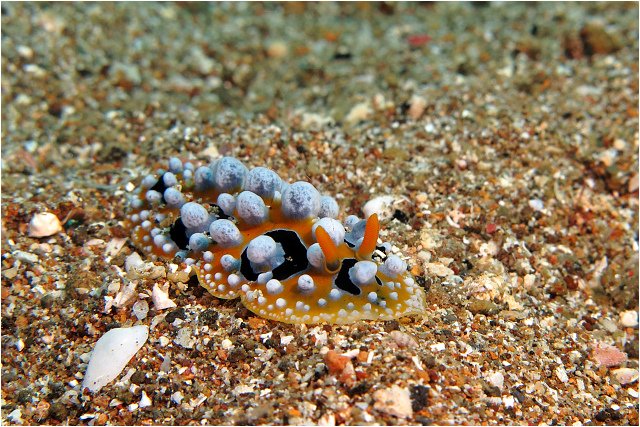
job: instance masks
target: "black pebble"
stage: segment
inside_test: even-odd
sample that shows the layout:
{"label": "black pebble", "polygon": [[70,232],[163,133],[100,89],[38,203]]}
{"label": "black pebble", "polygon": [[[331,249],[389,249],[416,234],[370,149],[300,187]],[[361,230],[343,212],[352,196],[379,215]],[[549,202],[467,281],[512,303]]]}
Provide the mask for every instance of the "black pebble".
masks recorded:
{"label": "black pebble", "polygon": [[393,218],[396,219],[401,222],[407,224],[409,221],[409,216],[405,213],[404,212],[397,209],[394,211]]}
{"label": "black pebble", "polygon": [[185,311],[182,307],[172,311],[168,313],[165,317],[165,321],[170,324],[174,322],[175,320],[179,318],[179,319],[184,320],[185,318]]}
{"label": "black pebble", "polygon": [[362,381],[364,382],[359,383],[349,390],[348,389],[347,394],[351,397],[353,397],[357,395],[361,395],[367,392],[371,387],[371,385],[366,382]]}
{"label": "black pebble", "polygon": [[131,376],[130,381],[135,384],[141,384],[145,383],[146,379],[146,375],[143,371],[138,370]]}
{"label": "black pebble", "polygon": [[418,412],[424,408],[428,405],[429,388],[425,386],[421,385],[416,385],[411,387],[410,394],[412,402],[412,408],[414,412]]}

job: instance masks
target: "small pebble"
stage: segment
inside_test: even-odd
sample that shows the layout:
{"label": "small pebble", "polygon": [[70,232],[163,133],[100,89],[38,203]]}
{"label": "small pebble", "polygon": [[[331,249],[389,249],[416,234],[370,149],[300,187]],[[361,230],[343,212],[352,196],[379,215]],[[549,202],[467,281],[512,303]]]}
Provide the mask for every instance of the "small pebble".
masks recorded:
{"label": "small pebble", "polygon": [[27,263],[32,264],[36,263],[38,260],[38,256],[34,254],[28,252],[22,251],[15,251],[13,254],[14,258],[19,261]]}
{"label": "small pebble", "polygon": [[367,102],[363,102],[355,105],[352,108],[345,118],[344,121],[348,124],[352,125],[368,119],[372,115],[373,111]]}
{"label": "small pebble", "polygon": [[411,99],[409,103],[410,104],[409,109],[407,113],[412,119],[417,120],[422,116],[426,108],[427,104],[426,99],[418,95],[414,95]]}
{"label": "small pebble", "polygon": [[638,380],[639,374],[638,369],[624,368],[620,368],[612,371],[612,373],[618,382],[622,385],[630,384]]}
{"label": "small pebble", "polygon": [[538,199],[530,199],[528,205],[535,211],[541,211],[544,209],[544,205],[542,200]]}
{"label": "small pebble", "polygon": [[491,301],[477,299],[473,299],[469,305],[468,310],[475,314],[494,315],[500,311],[500,306],[499,306]]}
{"label": "small pebble", "polygon": [[62,225],[55,214],[47,212],[42,213],[38,213],[33,216],[29,224],[28,231],[29,236],[38,238],[51,236],[63,230]]}
{"label": "small pebble", "polygon": [[7,415],[7,419],[12,422],[17,424],[21,424],[24,422],[21,418],[22,414],[20,409],[16,409]]}
{"label": "small pebble", "polygon": [[171,401],[177,404],[177,405],[181,405],[183,398],[184,400],[184,395],[179,391],[175,392],[171,395]]}
{"label": "small pebble", "polygon": [[377,390],[373,395],[374,401],[374,409],[387,414],[401,418],[411,418],[413,415],[412,404],[409,390],[395,385],[386,389]]}
{"label": "small pebble", "polygon": [[625,311],[621,313],[620,314],[620,324],[624,327],[632,328],[636,328],[638,325],[638,312],[634,310],[628,310],[630,311]]}
{"label": "small pebble", "polygon": [[329,350],[324,356],[324,361],[330,374],[335,376],[340,382],[348,386],[352,386],[355,382],[356,378],[355,374],[355,370],[350,358],[339,354],[333,350]]}
{"label": "small pebble", "polygon": [[500,372],[491,372],[485,377],[488,383],[496,387],[501,390],[503,389],[504,383],[504,375]]}
{"label": "small pebble", "polygon": [[555,369],[555,373],[558,379],[563,383],[567,383],[569,380],[567,373],[564,367],[565,366],[560,365]]}
{"label": "small pebble", "polygon": [[282,58],[288,54],[288,48],[286,43],[282,41],[275,41],[270,43],[267,49],[267,55],[272,58]]}
{"label": "small pebble", "polygon": [[178,331],[177,335],[174,342],[182,347],[189,349],[193,348],[196,340],[192,332],[192,328],[184,327]]}
{"label": "small pebble", "polygon": [[143,408],[148,407],[152,405],[152,401],[151,400],[148,396],[144,390],[143,389],[140,402],[138,404],[139,408]]}
{"label": "small pebble", "polygon": [[418,344],[414,337],[398,330],[393,330],[389,335],[398,346],[400,348],[417,348]]}

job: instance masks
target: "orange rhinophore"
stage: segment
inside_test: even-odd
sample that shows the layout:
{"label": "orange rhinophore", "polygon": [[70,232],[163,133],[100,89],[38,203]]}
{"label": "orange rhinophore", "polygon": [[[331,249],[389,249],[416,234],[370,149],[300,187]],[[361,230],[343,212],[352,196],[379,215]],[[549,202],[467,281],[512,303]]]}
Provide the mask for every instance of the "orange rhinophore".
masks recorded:
{"label": "orange rhinophore", "polygon": [[390,254],[390,244],[377,245],[380,227],[377,215],[371,215],[366,221],[351,215],[342,222],[337,220],[340,208],[331,196],[322,196],[314,186],[306,182],[285,183],[274,171],[261,167],[249,170],[236,158],[224,157],[208,165],[195,167],[176,158],[170,160],[167,169],[144,178],[135,193],[127,219],[134,244],[144,253],[169,260],[179,258],[197,274],[200,284],[216,297],[230,299],[239,297],[248,309],[265,318],[290,323],[350,323],[361,319],[384,320],[423,313],[425,309],[425,293],[407,270],[407,265],[398,255]]}
{"label": "orange rhinophore", "polygon": [[377,214],[374,213],[367,219],[366,224],[365,231],[363,240],[357,252],[358,259],[365,259],[370,258],[376,247],[378,237],[380,228]]}
{"label": "orange rhinophore", "polygon": [[340,265],[340,259],[338,249],[332,240],[329,234],[320,226],[316,230],[316,237],[325,258],[325,262],[326,268],[328,272],[335,272],[339,269]]}

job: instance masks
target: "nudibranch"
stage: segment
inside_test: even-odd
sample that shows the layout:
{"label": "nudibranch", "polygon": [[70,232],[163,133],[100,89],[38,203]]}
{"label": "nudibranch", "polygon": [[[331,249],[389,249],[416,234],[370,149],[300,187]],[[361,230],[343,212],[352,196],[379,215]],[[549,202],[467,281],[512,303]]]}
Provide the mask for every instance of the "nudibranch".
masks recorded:
{"label": "nudibranch", "polygon": [[232,157],[224,157],[210,164],[196,167],[191,163],[171,158],[166,169],[159,169],[156,175],[147,175],[134,192],[127,220],[134,244],[145,253],[169,260],[177,257],[195,271],[201,285],[216,297],[227,299],[240,297],[243,304],[251,311],[262,317],[288,323],[349,323],[360,319],[385,320],[423,313],[425,309],[425,293],[408,271],[406,263],[398,256],[390,253],[391,244],[378,242],[380,225],[376,213],[364,220],[350,214],[342,223],[338,221],[339,207],[335,199],[321,194],[311,183],[301,181],[290,184],[283,181],[277,173],[262,166],[248,170],[244,164]]}

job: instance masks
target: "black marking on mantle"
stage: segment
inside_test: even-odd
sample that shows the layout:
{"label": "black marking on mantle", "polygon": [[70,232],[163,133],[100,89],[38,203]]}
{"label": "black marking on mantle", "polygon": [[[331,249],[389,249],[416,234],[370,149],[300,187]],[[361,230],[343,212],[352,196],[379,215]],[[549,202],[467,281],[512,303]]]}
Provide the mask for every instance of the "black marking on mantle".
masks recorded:
{"label": "black marking on mantle", "polygon": [[360,295],[361,289],[355,284],[351,280],[349,276],[349,271],[358,261],[352,258],[347,258],[342,261],[341,267],[337,275],[334,280],[335,286],[344,291],[349,293],[353,295]]}
{"label": "black marking on mantle", "polygon": [[164,174],[159,177],[157,181],[149,190],[154,190],[160,193],[161,195],[161,200],[163,204],[167,204],[164,198],[164,192],[167,188],[164,182],[163,178]]}
{"label": "black marking on mantle", "polygon": [[[269,237],[273,238],[276,243],[280,243],[284,251],[285,260],[283,263],[272,270],[273,278],[282,281],[302,272],[307,269],[309,264],[306,255],[307,248],[295,231],[284,229],[278,229],[264,233]],[[250,281],[256,281],[258,277],[259,273],[254,272],[247,255],[247,247],[242,251],[240,271],[245,278]]]}
{"label": "black marking on mantle", "polygon": [[186,234],[186,228],[182,221],[180,217],[171,225],[170,229],[169,234],[171,238],[180,249],[187,249],[188,244],[189,240]]}

